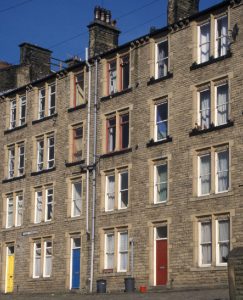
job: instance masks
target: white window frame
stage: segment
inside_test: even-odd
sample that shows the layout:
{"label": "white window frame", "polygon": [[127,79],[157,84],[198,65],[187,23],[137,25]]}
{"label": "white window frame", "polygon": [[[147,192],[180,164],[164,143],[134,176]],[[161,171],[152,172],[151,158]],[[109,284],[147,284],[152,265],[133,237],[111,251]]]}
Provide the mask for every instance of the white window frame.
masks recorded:
{"label": "white window frame", "polygon": [[[219,126],[227,124],[229,117],[229,85],[227,81],[226,83],[218,85],[215,86],[215,120],[216,126]],[[218,88],[223,86],[227,86],[227,100],[226,104],[223,104],[226,105],[227,109],[227,118],[226,123],[218,124],[218,107],[223,105],[219,105],[218,104],[218,98],[217,100],[218,92]]]}
{"label": "white window frame", "polygon": [[[109,174],[105,176],[105,210],[106,212],[113,211],[114,211],[115,207],[115,192],[116,178],[115,173],[111,173],[113,174]],[[113,199],[114,197],[113,204],[113,208],[109,209],[108,206],[108,202],[109,194],[112,194],[108,191],[109,181],[109,177],[114,177],[114,192]]]}
{"label": "white window frame", "polygon": [[17,127],[17,106],[16,99],[12,99],[10,102],[10,129],[13,129]]}
{"label": "white window frame", "polygon": [[[218,220],[217,218],[216,223],[216,265],[219,266],[227,266],[227,262],[223,263],[220,263],[220,243],[228,243],[228,248],[230,253],[230,219],[228,218],[226,219]],[[224,241],[219,241],[219,222],[221,221],[226,221],[228,222],[229,232],[229,239]]]}
{"label": "white window frame", "polygon": [[[127,245],[129,244],[129,240],[128,231],[126,230],[124,231],[119,231],[118,234],[118,258],[117,262],[118,260],[117,271],[120,272],[127,272],[128,268],[129,260],[129,249],[121,251],[120,248],[120,246],[121,234],[125,234],[126,232],[127,238]],[[122,254],[126,254],[127,256],[127,264],[126,269],[122,269],[120,268],[121,260],[121,256]]]}
{"label": "white window frame", "polygon": [[[122,210],[123,209],[127,209],[129,204],[129,174],[128,170],[123,170],[125,171],[119,172],[119,177],[118,175],[119,179],[118,188],[119,189],[118,194],[119,194],[118,197],[118,209]],[[121,196],[122,192],[126,192],[127,190],[128,196],[128,201],[127,206],[122,207],[122,205]],[[123,174],[127,174],[127,189],[123,189],[122,191],[121,186],[121,179]]]}
{"label": "white window frame", "polygon": [[[24,206],[23,208],[24,202],[23,194],[19,194],[17,195],[16,196],[16,200],[15,217],[15,226],[18,227],[22,225],[23,223],[23,214]],[[21,217],[20,219],[20,215],[22,215]]]}
{"label": "white window frame", "polygon": [[[37,140],[37,171],[42,171],[44,168],[44,152],[45,144],[44,137],[41,139]],[[41,159],[41,155],[40,155],[42,152],[42,161]],[[43,145],[41,148],[41,143],[43,143]]]}
{"label": "white window frame", "polygon": [[[40,240],[33,242],[33,278],[40,278],[41,276],[42,259],[42,244]],[[40,272],[37,276],[36,273],[36,250],[39,249],[40,249],[40,254],[39,258],[40,262]],[[37,248],[37,244],[40,244],[40,248]]]}
{"label": "white window frame", "polygon": [[[82,200],[83,190],[83,183],[81,178],[78,180],[74,181],[71,183],[72,195],[71,212],[71,217],[78,217],[82,215],[82,202],[83,198]],[[74,199],[74,194],[75,186],[76,184],[80,184],[81,186],[81,188],[80,203],[81,201],[80,206],[80,213],[78,214],[74,214],[74,210],[75,204],[77,199]]]}
{"label": "white window frame", "polygon": [[[198,43],[197,47],[198,51],[197,56],[197,60],[199,64],[202,63],[206,62],[210,60],[211,52],[210,53],[211,41],[211,30],[210,21],[209,21],[207,22],[206,22],[197,26]],[[201,43],[201,28],[207,25],[208,25],[209,25],[209,42],[202,44]],[[209,44],[209,56],[208,60],[207,60],[203,62],[202,61],[201,51],[202,45],[206,45],[204,44]]]}
{"label": "white window frame", "polygon": [[[169,72],[169,43],[168,39],[164,39],[166,40],[161,41],[157,43],[156,42],[155,49],[155,79],[157,79],[162,78],[167,76]],[[163,74],[165,75],[159,77],[159,62],[158,57],[159,45],[164,43],[167,43],[168,55],[168,56],[162,59],[164,66],[165,65],[164,61],[168,60],[167,61],[167,70],[166,74]]]}
{"label": "white window frame", "polygon": [[[114,265],[115,261],[114,262],[115,256],[115,236],[114,232],[109,232],[111,233],[106,233],[105,236],[105,242],[104,253],[105,257],[104,262],[104,269],[114,269]],[[108,249],[108,236],[113,236],[113,252],[108,252],[107,247]],[[109,255],[113,256],[113,264],[112,268],[109,268],[108,265],[108,257]]]}
{"label": "white window frame", "polygon": [[[47,169],[50,169],[55,167],[55,140],[54,136],[49,136],[47,139],[48,148],[47,155]],[[50,158],[51,148],[53,148],[53,158]],[[53,143],[50,142],[53,141]]]}
{"label": "white window frame", "polygon": [[[166,140],[168,136],[168,114],[169,110],[168,101],[167,99],[166,101],[159,103],[155,105],[155,112],[154,125],[155,123],[154,128],[154,135],[156,143],[158,141]],[[164,105],[167,104],[167,119],[159,122],[157,122],[157,118],[158,106],[160,106]],[[166,133],[166,137],[161,139],[158,139],[158,128],[159,124],[161,124],[162,123],[166,123],[166,129],[167,127]]]}
{"label": "white window frame", "polygon": [[[13,195],[9,195],[8,197],[7,195],[6,202],[6,228],[10,228],[14,227],[15,223],[14,210],[14,197]],[[12,222],[13,223],[9,224],[10,206],[10,199],[11,201],[11,206]]]}
{"label": "white window frame", "polygon": [[[25,124],[26,122],[26,107],[27,109],[26,102],[26,97],[27,96],[24,95],[20,96],[19,100],[20,102],[19,119],[19,125],[21,126]],[[23,109],[25,113],[24,112],[24,116],[22,116],[22,115]]]}
{"label": "white window frame", "polygon": [[12,146],[8,148],[8,178],[14,178],[15,176],[15,146]]}
{"label": "white window frame", "polygon": [[[215,173],[216,171],[215,178],[215,193],[220,194],[220,193],[224,193],[229,191],[230,181],[229,172],[230,174],[229,165],[229,158],[230,160],[229,156],[230,152],[229,154],[229,149],[224,149],[226,150],[222,150],[215,152]],[[220,153],[224,153],[222,152],[227,152],[228,156],[227,159],[228,157],[228,166],[227,170],[221,171],[222,172],[227,172],[228,174],[228,187],[227,189],[222,191],[218,191],[218,182],[219,178],[218,173],[219,173],[218,168],[218,154]]]}
{"label": "white window frame", "polygon": [[[24,175],[25,171],[25,146],[24,144],[20,144],[18,147],[18,176],[20,176]],[[21,166],[21,159],[23,156],[23,166]],[[21,151],[23,148],[23,154]]]}
{"label": "white window frame", "polygon": [[[47,241],[44,241],[44,250],[43,267],[43,278],[47,278],[51,277],[52,273],[52,265],[53,249],[53,242],[49,240],[45,240]],[[49,274],[46,273],[47,265],[47,258],[50,258],[51,256],[51,273]],[[51,249],[51,254],[47,254],[48,249]],[[46,244],[51,243],[51,246],[49,246]]]}
{"label": "white window frame", "polygon": [[[54,197],[54,191],[53,187],[48,187],[50,188],[46,188],[45,195],[46,196],[45,199],[45,222],[49,222],[52,221],[53,217],[53,213]],[[48,218],[48,209],[49,205],[51,208],[51,216],[52,217]],[[48,200],[51,199],[51,201]]]}
{"label": "white window frame", "polygon": [[[198,196],[205,196],[209,195],[212,188],[211,183],[212,176],[211,172],[212,168],[212,163],[211,152],[207,153],[206,153],[202,155],[198,155]],[[210,183],[210,189],[209,193],[203,194],[202,193],[201,175],[201,158],[206,156],[209,156],[210,169],[210,173],[208,174],[210,177],[209,181]]]}
{"label": "white window frame", "polygon": [[[56,83],[51,83],[53,84],[48,85],[48,116],[51,116],[55,114],[56,112]],[[51,98],[54,94],[55,104],[54,106],[51,106]],[[52,91],[52,89],[54,86],[54,91]],[[55,111],[52,111],[53,110]]]}
{"label": "white window frame", "polygon": [[[154,194],[154,204],[166,203],[168,200],[168,162],[166,161],[158,164],[154,165]],[[167,180],[159,183],[157,183],[158,174],[157,173],[157,168],[163,165],[166,165],[167,169]],[[158,195],[157,186],[161,184],[165,184],[166,183],[167,192],[167,196],[165,200],[161,201],[158,200]]]}
{"label": "white window frame", "polygon": [[[212,266],[213,254],[213,224],[212,220],[204,221],[200,221],[200,219],[198,225],[199,231],[199,256],[198,254],[199,260],[199,267],[208,267]],[[201,233],[201,229],[202,223],[210,223],[211,225],[211,243],[202,243],[201,239],[202,239]],[[210,244],[211,246],[211,263],[209,264],[203,264],[202,261],[202,245],[208,245]]]}
{"label": "white window frame", "polygon": [[[222,16],[221,16],[217,18],[215,18],[215,24],[214,22],[215,32],[215,58],[221,57],[227,54],[228,50],[228,38],[229,38],[228,36],[229,26],[228,22],[229,18],[228,20],[228,15],[224,15]],[[227,18],[227,34],[228,35],[219,37],[218,34],[218,27],[217,29],[218,22],[220,19],[224,19],[222,18]],[[218,41],[223,38],[226,37],[227,40],[227,44],[226,53],[222,55],[219,55],[218,50]],[[222,46],[221,49],[222,51]]]}
{"label": "white window frame", "polygon": [[41,88],[40,88],[38,92],[38,101],[39,103],[38,108],[39,106],[38,111],[38,119],[42,119],[45,118],[45,108],[46,96],[46,92],[45,87]]}
{"label": "white window frame", "polygon": [[[43,192],[42,190],[39,190],[35,191],[35,208],[34,223],[37,224],[41,223],[42,221],[43,210],[44,206],[44,201]],[[39,214],[40,214],[40,218],[37,218],[38,216],[38,203],[41,203],[41,209],[40,213]],[[41,202],[40,201],[41,199]]]}

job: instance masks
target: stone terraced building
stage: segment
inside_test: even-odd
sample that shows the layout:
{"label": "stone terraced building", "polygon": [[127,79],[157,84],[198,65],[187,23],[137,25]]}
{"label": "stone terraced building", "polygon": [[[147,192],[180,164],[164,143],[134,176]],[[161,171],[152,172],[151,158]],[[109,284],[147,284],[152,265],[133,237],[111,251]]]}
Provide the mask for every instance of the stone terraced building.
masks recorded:
{"label": "stone terraced building", "polygon": [[66,292],[76,290],[81,293],[96,291],[96,280],[106,280],[107,290],[124,290],[124,278],[135,278],[136,287],[158,288],[227,287],[227,260],[229,251],[237,246],[243,246],[243,173],[242,169],[243,161],[243,2],[239,0],[224,1],[202,12],[198,12],[199,0],[168,0],[168,26],[158,29],[123,45],[118,45],[119,31],[109,11],[96,6],[93,21],[89,26],[89,57],[86,61],[68,60],[66,68],[56,72],[50,72],[51,51],[28,43],[22,43],[20,65],[14,66],[0,62],[0,100],[1,125],[0,130],[2,166],[0,173],[1,183],[0,228],[0,293]]}

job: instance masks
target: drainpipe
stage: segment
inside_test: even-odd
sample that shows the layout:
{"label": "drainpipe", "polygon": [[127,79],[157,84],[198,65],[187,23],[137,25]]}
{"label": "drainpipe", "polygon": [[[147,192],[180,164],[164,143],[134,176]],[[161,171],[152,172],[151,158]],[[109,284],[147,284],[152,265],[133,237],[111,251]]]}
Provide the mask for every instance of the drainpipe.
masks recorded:
{"label": "drainpipe", "polygon": [[[88,104],[87,123],[87,148],[86,161],[86,165],[89,166],[90,164],[90,129],[91,101],[91,66],[88,61],[88,48],[86,48],[86,63],[88,67]],[[87,169],[86,174],[86,233],[88,237],[90,233],[89,230],[89,176],[90,172],[88,167]]]}
{"label": "drainpipe", "polygon": [[92,187],[92,231],[91,236],[92,234],[91,241],[91,255],[90,276],[90,293],[92,293],[93,287],[94,267],[94,258],[95,238],[95,219],[96,199],[96,156],[97,131],[97,96],[98,76],[98,62],[96,58],[95,63],[95,87],[94,108],[94,127],[93,148],[93,166]]}

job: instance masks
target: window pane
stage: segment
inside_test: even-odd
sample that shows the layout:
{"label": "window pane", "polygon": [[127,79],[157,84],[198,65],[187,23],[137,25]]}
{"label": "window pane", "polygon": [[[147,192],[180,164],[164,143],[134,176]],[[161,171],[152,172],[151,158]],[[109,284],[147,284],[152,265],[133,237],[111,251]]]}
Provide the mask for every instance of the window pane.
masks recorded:
{"label": "window pane", "polygon": [[200,195],[210,194],[211,184],[211,158],[210,153],[209,155],[205,155],[200,157]]}
{"label": "window pane", "polygon": [[161,227],[157,227],[156,230],[156,239],[166,239],[167,237],[167,226],[163,226]]}
{"label": "window pane", "polygon": [[127,115],[122,115],[121,118],[121,144],[122,142],[121,147],[122,149],[127,148],[129,144],[129,114],[125,114]]}
{"label": "window pane", "polygon": [[46,221],[48,221],[52,220],[53,216],[53,189],[49,189],[45,192],[47,192],[46,207]]}
{"label": "window pane", "polygon": [[117,90],[117,74],[116,65],[116,61],[109,63],[109,90],[110,94],[115,93]]}
{"label": "window pane", "polygon": [[167,200],[167,164],[163,164],[155,167],[156,169],[156,173],[155,186],[156,190],[155,201],[156,203],[161,202],[163,202]]}
{"label": "window pane", "polygon": [[41,118],[44,118],[45,116],[45,89],[41,89],[40,91],[39,89],[39,117],[38,115],[39,119]]}
{"label": "window pane", "polygon": [[17,212],[16,210],[17,215],[17,219],[16,224],[17,222],[16,226],[21,226],[23,223],[23,195],[19,195],[19,197],[18,195],[16,199],[17,203],[16,206]]}
{"label": "window pane", "polygon": [[207,90],[200,92],[200,123],[199,123],[202,129],[206,129],[210,127],[211,118],[210,115],[210,90]]}
{"label": "window pane", "polygon": [[217,89],[217,125],[221,125],[226,124],[229,118],[228,117],[228,85],[226,84],[227,85],[218,86]]}
{"label": "window pane", "polygon": [[218,164],[217,168],[218,178],[218,192],[220,192],[227,191],[229,187],[229,166],[228,150],[226,151],[220,152],[217,154],[218,158]]}
{"label": "window pane", "polygon": [[219,222],[218,220],[219,234],[218,240],[219,242],[219,263],[225,263],[228,261],[229,247],[229,241],[230,237],[229,232],[229,220],[220,220]]}
{"label": "window pane", "polygon": [[9,228],[13,226],[14,225],[13,212],[13,199],[14,198],[10,197],[8,198],[7,199],[7,227]]}
{"label": "window pane", "polygon": [[167,138],[168,132],[168,104],[167,102],[156,106],[156,130],[157,140],[161,140]]}
{"label": "window pane", "polygon": [[110,152],[115,150],[116,142],[116,118],[112,118],[112,119],[107,120],[108,139],[107,144],[108,142],[108,149],[106,150],[110,151]]}
{"label": "window pane", "polygon": [[107,176],[106,179],[107,183],[106,184],[106,209],[107,211],[112,210],[114,209],[115,191],[115,176],[113,175],[109,175],[111,176]]}
{"label": "window pane", "polygon": [[54,137],[49,137],[48,140],[48,168],[50,168],[54,167],[54,163],[55,147],[55,142]]}
{"label": "window pane", "polygon": [[16,101],[15,99],[11,101],[10,104],[10,128],[15,128],[16,126],[16,111],[17,113],[16,106]]}
{"label": "window pane", "polygon": [[75,98],[76,103],[74,104],[79,105],[80,105],[84,103],[84,73],[82,73],[84,72],[80,73],[75,76],[76,84],[76,100]]}
{"label": "window pane", "polygon": [[212,237],[211,226],[211,222],[204,222],[206,223],[201,223],[201,248],[202,264],[211,264],[212,258]]}
{"label": "window pane", "polygon": [[130,72],[129,68],[130,70],[129,61],[129,56],[125,56],[122,60],[122,65],[121,63],[122,69],[122,89],[124,90],[128,88],[129,88],[129,80]]}
{"label": "window pane", "polygon": [[72,197],[74,198],[72,200],[73,204],[72,215],[73,217],[78,216],[82,215],[81,214],[82,196],[82,184],[81,182],[77,182],[72,184],[73,193]]}
{"label": "window pane", "polygon": [[167,75],[168,73],[168,41],[164,41],[164,42],[158,44],[157,47],[157,63],[158,73],[156,77],[159,78]]}
{"label": "window pane", "polygon": [[208,22],[207,24],[200,26],[200,46],[199,44],[200,50],[200,63],[202,63],[208,61],[210,57],[210,25]]}
{"label": "window pane", "polygon": [[52,268],[52,242],[48,241],[49,242],[45,242],[45,258],[44,273],[44,277],[48,277],[51,276]]}
{"label": "window pane", "polygon": [[37,192],[36,193],[36,200],[35,215],[36,213],[35,218],[35,223],[40,223],[42,220],[42,193],[43,192],[39,191]]}
{"label": "window pane", "polygon": [[126,208],[128,205],[128,172],[123,172],[125,173],[121,173],[120,176],[120,208]]}
{"label": "window pane", "polygon": [[127,270],[128,256],[128,234],[127,232],[123,232],[119,234],[119,255],[120,261],[119,270],[121,271],[125,271]]}
{"label": "window pane", "polygon": [[106,237],[106,255],[105,268],[109,269],[113,269],[114,265],[114,234],[107,234]]}
{"label": "window pane", "polygon": [[34,273],[34,277],[40,277],[41,275],[41,243],[35,243],[34,246]]}
{"label": "window pane", "polygon": [[217,19],[216,21],[217,23],[216,42],[216,57],[219,57],[227,54],[228,46],[228,19],[226,15],[225,17]]}
{"label": "window pane", "polygon": [[80,127],[73,129],[73,161],[80,161],[82,159],[83,141],[83,128],[81,125]]}

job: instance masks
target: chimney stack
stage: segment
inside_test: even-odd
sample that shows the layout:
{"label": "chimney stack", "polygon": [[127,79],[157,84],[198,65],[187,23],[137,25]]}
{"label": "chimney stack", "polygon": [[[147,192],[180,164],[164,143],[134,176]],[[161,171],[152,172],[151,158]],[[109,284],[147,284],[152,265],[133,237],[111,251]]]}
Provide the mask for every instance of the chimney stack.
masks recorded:
{"label": "chimney stack", "polygon": [[168,24],[172,24],[178,21],[196,13],[199,11],[199,0],[168,0]]}
{"label": "chimney stack", "polygon": [[118,47],[118,40],[120,32],[116,27],[116,23],[115,20],[112,20],[111,11],[100,7],[101,6],[96,6],[94,10],[94,21],[88,26],[89,30],[89,57],[95,56],[112,49]]}

